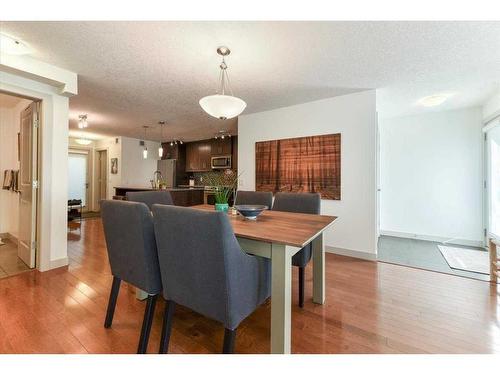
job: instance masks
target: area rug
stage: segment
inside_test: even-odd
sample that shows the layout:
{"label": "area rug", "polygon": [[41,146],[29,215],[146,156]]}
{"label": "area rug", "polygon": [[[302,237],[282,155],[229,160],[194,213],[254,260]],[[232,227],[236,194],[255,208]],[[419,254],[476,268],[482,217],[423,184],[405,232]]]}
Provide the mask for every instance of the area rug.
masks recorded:
{"label": "area rug", "polygon": [[438,245],[439,249],[449,266],[454,269],[485,274],[489,274],[489,253],[485,251],[467,248],[455,247]]}

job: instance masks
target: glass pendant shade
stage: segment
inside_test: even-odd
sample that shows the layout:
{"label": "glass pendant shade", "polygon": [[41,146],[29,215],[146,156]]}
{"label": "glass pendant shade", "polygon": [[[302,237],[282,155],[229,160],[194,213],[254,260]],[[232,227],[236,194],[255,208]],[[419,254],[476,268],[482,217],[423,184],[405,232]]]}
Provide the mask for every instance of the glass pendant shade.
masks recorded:
{"label": "glass pendant shade", "polygon": [[[219,85],[220,85],[219,89],[215,95],[206,96],[200,99],[199,103],[203,110],[209,114],[209,115],[222,120],[230,119],[236,117],[242,113],[246,107],[246,103],[241,99],[234,96],[230,85],[227,71],[228,67],[224,58],[230,54],[229,48],[222,46],[217,49],[217,53],[222,57],[222,61],[220,65]],[[227,96],[226,92],[231,94]]]}
{"label": "glass pendant shade", "polygon": [[147,159],[148,155],[148,151],[146,146],[143,150],[143,158],[146,159]]}
{"label": "glass pendant shade", "polygon": [[213,117],[224,120],[229,119],[236,117],[242,113],[246,107],[246,103],[240,98],[228,95],[223,95],[217,94],[215,95],[207,96],[202,98],[199,103],[203,110]]}
{"label": "glass pendant shade", "polygon": [[163,147],[160,145],[158,149],[158,154],[161,159],[163,155]]}

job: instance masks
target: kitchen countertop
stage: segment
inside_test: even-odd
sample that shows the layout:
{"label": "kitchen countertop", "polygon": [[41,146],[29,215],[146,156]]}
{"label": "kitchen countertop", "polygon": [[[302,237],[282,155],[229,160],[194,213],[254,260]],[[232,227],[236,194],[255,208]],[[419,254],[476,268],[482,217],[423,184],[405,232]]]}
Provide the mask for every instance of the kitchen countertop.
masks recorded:
{"label": "kitchen countertop", "polygon": [[158,189],[154,189],[150,187],[138,187],[120,186],[116,186],[113,188],[118,189],[132,191],[155,191],[159,190],[174,191],[179,191],[200,190],[204,190],[204,186],[186,187],[181,186],[179,187],[174,188]]}

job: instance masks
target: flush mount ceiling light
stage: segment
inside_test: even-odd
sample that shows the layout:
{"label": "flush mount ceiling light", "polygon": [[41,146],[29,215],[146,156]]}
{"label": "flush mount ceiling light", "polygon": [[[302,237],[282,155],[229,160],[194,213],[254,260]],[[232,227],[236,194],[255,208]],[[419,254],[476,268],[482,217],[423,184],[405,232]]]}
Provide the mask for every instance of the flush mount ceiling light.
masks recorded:
{"label": "flush mount ceiling light", "polygon": [[32,52],[31,48],[23,42],[19,40],[5,34],[0,34],[0,52],[12,55],[21,55],[28,54]]}
{"label": "flush mount ceiling light", "polygon": [[243,112],[246,107],[246,103],[241,99],[233,95],[227,72],[227,65],[224,58],[230,54],[229,48],[225,47],[219,47],[216,52],[222,57],[222,61],[220,65],[220,73],[219,77],[220,85],[219,89],[216,95],[212,95],[204,97],[199,101],[199,103],[203,110],[212,116],[222,120],[230,119],[236,117]]}
{"label": "flush mount ceiling light", "polygon": [[161,159],[163,155],[163,147],[161,141],[162,143],[163,135],[163,126],[165,125],[165,121],[159,121],[158,123],[160,126],[160,145],[158,149],[158,154]]}
{"label": "flush mount ceiling light", "polygon": [[79,115],[78,126],[78,128],[83,129],[88,127],[87,115],[86,114],[84,115]]}
{"label": "flush mount ceiling light", "polygon": [[81,138],[77,138],[79,139],[75,139],[75,142],[81,145],[88,145],[93,142],[92,141],[92,140]]}
{"label": "flush mount ceiling light", "polygon": [[148,157],[148,151],[146,143],[146,137],[148,126],[143,126],[144,130],[144,138],[143,145],[144,143],[143,155],[143,159],[147,159]]}
{"label": "flush mount ceiling light", "polygon": [[435,95],[427,96],[418,100],[418,104],[427,107],[437,106],[442,104],[452,95],[448,94],[439,94]]}

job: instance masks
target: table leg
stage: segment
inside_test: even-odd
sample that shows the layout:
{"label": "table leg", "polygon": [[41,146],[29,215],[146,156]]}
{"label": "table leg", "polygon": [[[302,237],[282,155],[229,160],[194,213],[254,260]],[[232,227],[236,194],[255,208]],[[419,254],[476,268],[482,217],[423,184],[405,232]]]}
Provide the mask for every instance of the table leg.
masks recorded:
{"label": "table leg", "polygon": [[294,252],[291,247],[272,243],[271,250],[272,284],[271,307],[271,353],[276,354],[289,354],[291,351],[291,259]]}
{"label": "table leg", "polygon": [[324,304],[325,298],[325,254],[323,236],[323,232],[312,241],[313,271],[313,302],[319,304]]}

